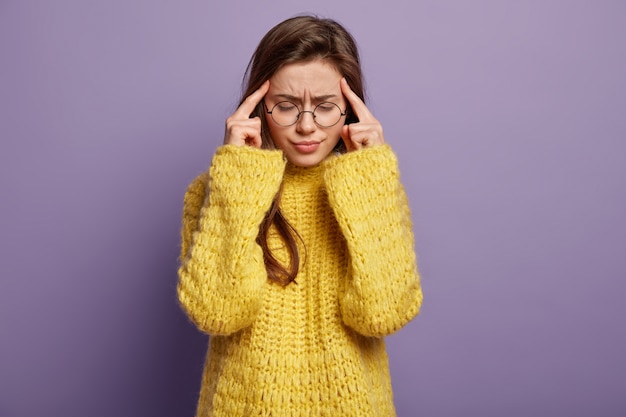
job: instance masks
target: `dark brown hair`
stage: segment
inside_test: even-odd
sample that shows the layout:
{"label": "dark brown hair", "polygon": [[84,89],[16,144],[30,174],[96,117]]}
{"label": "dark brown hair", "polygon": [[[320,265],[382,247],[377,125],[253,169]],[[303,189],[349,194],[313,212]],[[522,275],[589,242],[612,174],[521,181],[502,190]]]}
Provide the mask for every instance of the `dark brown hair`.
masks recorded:
{"label": "dark brown hair", "polygon": [[[364,86],[359,54],[355,40],[343,26],[334,20],[307,15],[290,18],[273,27],[263,38],[256,49],[247,67],[243,83],[244,87],[241,102],[284,66],[289,64],[307,62],[319,59],[329,62],[347,81],[352,90],[363,100],[365,99]],[[270,279],[284,285],[294,282],[299,269],[300,259],[297,243],[298,234],[281,213],[280,206],[281,187],[260,226],[257,242],[263,250],[265,265]],[[290,257],[289,266],[284,266],[272,253],[267,244],[269,229],[273,225],[286,244]],[[259,103],[251,115],[260,117],[262,125],[262,148],[275,149],[264,115],[263,103]],[[357,120],[352,110],[348,105],[346,123],[353,123]],[[342,140],[338,144],[340,151],[344,151]]]}

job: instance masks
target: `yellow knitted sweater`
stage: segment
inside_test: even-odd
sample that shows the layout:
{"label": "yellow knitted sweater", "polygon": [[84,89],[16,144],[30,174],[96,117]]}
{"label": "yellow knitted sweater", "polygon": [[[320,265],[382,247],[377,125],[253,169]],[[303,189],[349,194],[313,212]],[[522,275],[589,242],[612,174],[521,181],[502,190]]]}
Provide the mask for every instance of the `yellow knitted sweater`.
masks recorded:
{"label": "yellow knitted sweater", "polygon": [[[196,416],[273,416],[386,417],[395,415],[387,357],[383,337],[396,331],[417,315],[422,301],[409,208],[399,177],[396,157],[387,144],[328,158],[313,168],[296,167],[284,161],[282,152],[226,145],[218,148],[209,171],[196,178],[188,188],[184,200],[181,261],[179,272],[178,295],[181,305],[200,330],[211,335]],[[255,242],[259,226],[282,182],[281,211],[303,239],[301,267],[296,282],[284,287],[267,279],[261,247]],[[282,240],[275,233],[270,235],[269,245],[280,260],[288,261]]]}

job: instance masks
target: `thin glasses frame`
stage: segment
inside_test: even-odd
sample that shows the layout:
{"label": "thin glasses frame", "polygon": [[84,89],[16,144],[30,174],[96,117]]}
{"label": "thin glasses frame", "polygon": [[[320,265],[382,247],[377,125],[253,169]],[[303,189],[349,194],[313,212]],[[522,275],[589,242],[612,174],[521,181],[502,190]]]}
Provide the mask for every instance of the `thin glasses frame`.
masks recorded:
{"label": "thin glasses frame", "polygon": [[[314,122],[319,126],[323,128],[329,128],[334,126],[341,121],[341,118],[347,115],[347,108],[342,111],[340,107],[336,103],[328,102],[324,102],[320,103],[313,108],[313,110],[302,110],[294,103],[287,100],[283,100],[275,104],[270,111],[264,99],[263,104],[267,113],[271,116],[273,121],[278,125],[282,127],[287,127],[292,126],[299,121],[300,117],[303,113],[311,113],[313,117]],[[288,103],[296,108],[298,112],[293,123],[289,124],[282,124],[277,121],[274,117],[273,112],[276,107],[284,103]],[[315,111],[323,105],[330,105],[334,106],[339,110],[340,114],[336,122],[332,124],[328,125],[323,125],[318,122],[316,118]]]}

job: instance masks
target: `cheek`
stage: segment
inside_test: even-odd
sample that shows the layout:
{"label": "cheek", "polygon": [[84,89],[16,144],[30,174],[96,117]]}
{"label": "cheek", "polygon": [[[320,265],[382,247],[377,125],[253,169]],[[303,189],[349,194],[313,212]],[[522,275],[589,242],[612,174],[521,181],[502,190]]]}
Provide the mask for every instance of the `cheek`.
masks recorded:
{"label": "cheek", "polygon": [[339,125],[333,126],[331,131],[329,131],[329,136],[334,140],[339,140],[342,132],[342,129],[343,125],[341,124],[337,124]]}
{"label": "cheek", "polygon": [[285,130],[284,128],[276,126],[271,120],[266,119],[268,128],[269,134],[275,146],[280,148],[282,144],[286,141]]}

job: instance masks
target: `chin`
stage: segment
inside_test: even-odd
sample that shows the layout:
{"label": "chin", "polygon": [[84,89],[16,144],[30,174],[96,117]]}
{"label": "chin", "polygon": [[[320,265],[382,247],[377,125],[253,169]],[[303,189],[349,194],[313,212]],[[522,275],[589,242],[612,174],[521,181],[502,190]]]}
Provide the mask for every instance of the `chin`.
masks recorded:
{"label": "chin", "polygon": [[293,165],[305,168],[315,166],[321,163],[328,155],[317,154],[313,154],[305,155],[297,154],[299,155],[287,155],[287,160]]}

